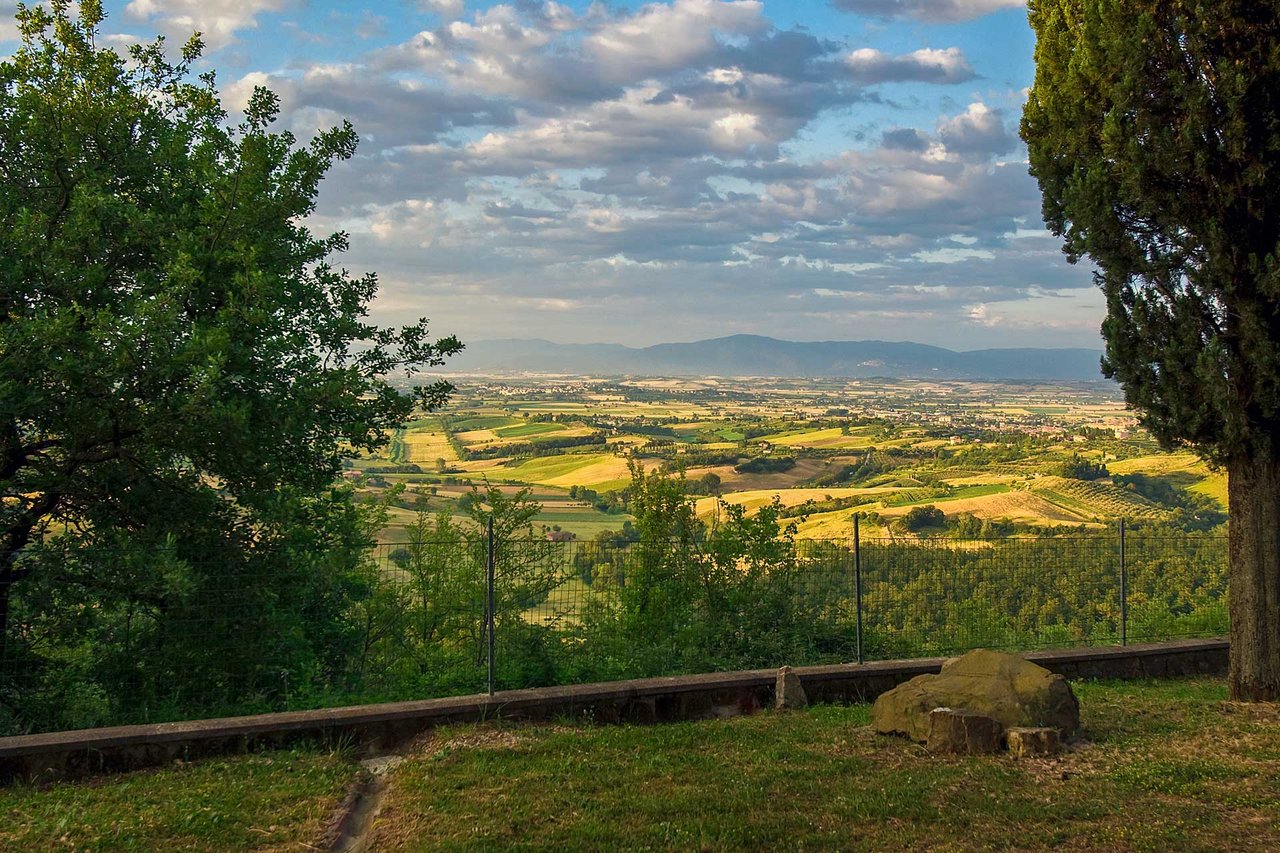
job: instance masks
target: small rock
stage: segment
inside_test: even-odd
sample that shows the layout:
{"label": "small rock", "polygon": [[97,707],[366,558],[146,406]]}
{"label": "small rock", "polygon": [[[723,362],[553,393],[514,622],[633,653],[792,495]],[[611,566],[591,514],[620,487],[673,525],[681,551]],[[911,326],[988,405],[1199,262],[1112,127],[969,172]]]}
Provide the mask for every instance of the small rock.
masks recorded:
{"label": "small rock", "polygon": [[1007,730],[1006,735],[1006,740],[1009,751],[1016,756],[1040,756],[1056,754],[1059,750],[1060,744],[1059,732],[1056,728],[1042,727],[1014,727]]}
{"label": "small rock", "polygon": [[992,717],[967,710],[942,707],[933,709],[930,713],[930,727],[927,740],[927,747],[930,752],[957,754],[985,754],[1000,751],[1003,726]]}
{"label": "small rock", "polygon": [[778,670],[776,683],[775,698],[775,707],[780,710],[804,708],[809,704],[799,676],[788,666],[783,666]]}
{"label": "small rock", "polygon": [[404,756],[395,754],[374,757],[359,762],[360,766],[371,773],[376,776],[384,775],[404,761]]}

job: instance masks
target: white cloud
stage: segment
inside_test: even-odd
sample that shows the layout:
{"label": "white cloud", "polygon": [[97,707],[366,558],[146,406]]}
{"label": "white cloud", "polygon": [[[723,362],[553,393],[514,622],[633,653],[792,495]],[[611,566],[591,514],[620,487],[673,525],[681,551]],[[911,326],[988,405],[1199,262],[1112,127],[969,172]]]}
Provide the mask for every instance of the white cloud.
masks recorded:
{"label": "white cloud", "polygon": [[598,29],[584,40],[583,51],[613,80],[642,80],[649,76],[683,68],[714,55],[720,47],[718,36],[744,36],[768,30],[769,24],[763,16],[763,3],[754,0],[675,0],[670,4],[653,3],[644,7],[634,15],[618,19]]}
{"label": "white cloud", "polygon": [[464,0],[418,0],[419,7],[428,12],[438,15],[446,21],[452,21],[462,17],[464,10]]}
{"label": "white cloud", "polygon": [[17,10],[17,0],[0,0],[0,42],[19,39],[19,33],[15,17]]}
{"label": "white cloud", "polygon": [[949,151],[962,154],[985,156],[1008,153],[1017,143],[1005,126],[1001,112],[980,102],[970,103],[964,113],[946,120],[940,127],[938,135]]}
{"label": "white cloud", "polygon": [[909,81],[953,84],[971,80],[975,75],[972,66],[959,48],[953,47],[945,49],[922,49],[900,56],[891,56],[873,48],[858,49],[848,54],[844,61],[854,79],[864,83],[903,82]]}
{"label": "white cloud", "polygon": [[217,50],[235,41],[235,34],[241,30],[257,28],[257,17],[264,12],[280,11],[294,0],[130,0],[124,11],[128,17],[158,27],[166,34],[184,41],[194,32],[200,32],[208,50]]}
{"label": "white cloud", "polygon": [[992,260],[996,257],[994,253],[988,250],[967,248],[943,247],[935,250],[917,252],[912,257],[917,261],[934,264],[952,264],[974,259],[985,260]]}

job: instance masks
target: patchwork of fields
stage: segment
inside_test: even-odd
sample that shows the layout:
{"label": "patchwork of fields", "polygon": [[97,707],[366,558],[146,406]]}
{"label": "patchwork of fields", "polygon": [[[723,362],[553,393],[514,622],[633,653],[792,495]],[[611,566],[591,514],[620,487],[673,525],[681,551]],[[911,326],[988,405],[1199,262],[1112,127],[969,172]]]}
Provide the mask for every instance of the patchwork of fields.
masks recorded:
{"label": "patchwork of fields", "polygon": [[[391,509],[385,541],[395,541],[421,509],[450,512],[475,484],[529,489],[543,508],[534,525],[588,539],[630,521],[621,498],[636,462],[645,470],[684,471],[698,517],[713,523],[722,513],[721,502],[744,507],[749,515],[777,500],[804,539],[850,537],[856,512],[870,536],[897,532],[918,507],[937,507],[950,525],[966,518],[1027,530],[1098,529],[1124,518],[1135,523],[1170,524],[1225,511],[1226,477],[1190,454],[1163,454],[1134,425],[1111,388],[1024,388],[975,383],[883,383],[873,392],[864,384],[827,382],[808,388],[779,381],[587,380],[548,385],[533,381],[492,380],[463,388],[448,409],[419,418],[394,434],[381,457],[353,460],[354,470],[378,472],[373,491],[402,482],[407,490]],[[1065,476],[1063,466],[1072,460],[1103,467],[1104,476]]]}

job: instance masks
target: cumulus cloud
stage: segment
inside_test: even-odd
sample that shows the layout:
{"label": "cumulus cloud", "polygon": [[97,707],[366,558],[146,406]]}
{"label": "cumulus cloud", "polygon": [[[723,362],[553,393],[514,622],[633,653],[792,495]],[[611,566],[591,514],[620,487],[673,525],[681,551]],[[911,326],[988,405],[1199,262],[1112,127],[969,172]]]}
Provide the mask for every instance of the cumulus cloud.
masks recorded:
{"label": "cumulus cloud", "polygon": [[200,32],[209,50],[217,50],[233,42],[237,32],[258,27],[258,16],[265,12],[279,11],[292,4],[292,0],[131,0],[125,8],[126,16],[159,28],[165,34],[184,40],[194,32]]}
{"label": "cumulus cloud", "polygon": [[892,56],[871,48],[862,48],[849,53],[845,58],[845,64],[854,79],[867,84],[910,81],[949,84],[965,82],[974,78],[975,72],[960,48],[953,47],[942,50],[922,49],[900,56]]}
{"label": "cumulus cloud", "polygon": [[960,154],[982,156],[1003,154],[1012,150],[1017,142],[1005,126],[1001,112],[978,101],[969,105],[964,113],[946,120],[940,127],[939,136],[948,149]]}
{"label": "cumulus cloud", "polygon": [[900,128],[884,132],[882,136],[882,145],[885,149],[898,150],[921,153],[929,149],[931,142],[927,134],[912,128]]}
{"label": "cumulus cloud", "polygon": [[17,0],[0,0],[0,42],[18,39],[19,34],[15,18],[17,10]]}
{"label": "cumulus cloud", "polygon": [[460,18],[464,11],[464,0],[418,0],[418,6],[425,11],[439,15],[443,19],[450,21]]}
{"label": "cumulus cloud", "polygon": [[430,144],[444,134],[461,128],[506,125],[515,122],[514,109],[506,102],[454,92],[401,79],[367,76],[360,67],[349,65],[313,65],[300,75],[252,73],[223,88],[224,103],[233,108],[243,109],[254,86],[265,86],[280,96],[282,111],[297,135],[309,135],[349,117],[356,121],[365,153],[402,146]]}
{"label": "cumulus cloud", "polygon": [[722,47],[718,37],[751,35],[771,29],[763,14],[763,4],[757,0],[675,0],[670,5],[654,4],[644,7],[634,15],[617,19],[599,28],[584,40],[583,51],[609,78],[617,80],[636,80],[698,64],[717,53]]}
{"label": "cumulus cloud", "polygon": [[[530,321],[549,337],[571,338],[589,328],[593,337],[632,340],[705,336],[709,316],[725,325],[712,331],[754,331],[792,337],[868,336],[861,325],[874,321],[877,334],[919,338],[921,325],[976,327],[968,313],[981,304],[994,316],[1015,316],[1007,306],[1090,288],[1089,271],[1062,266],[1056,240],[1041,237],[1038,193],[1024,163],[1003,161],[1018,145],[1002,112],[984,101],[943,109],[943,89],[978,77],[972,62],[958,47],[887,52],[774,26],[760,2],[673,0],[632,9],[606,4],[577,5],[524,1],[475,9],[419,3],[427,29],[365,55],[244,74],[223,88],[228,106],[242,104],[255,84],[280,93],[285,124],[301,137],[349,117],[363,138],[357,157],[335,166],[323,186],[315,228],[348,231],[354,238],[346,266],[378,270],[384,286],[380,319],[427,315],[441,328],[475,337],[527,332]],[[864,103],[880,118],[861,126]],[[995,92],[983,100],[1007,103]]]}
{"label": "cumulus cloud", "polygon": [[881,18],[907,18],[929,22],[956,22],[974,19],[997,11],[1026,7],[1026,0],[832,0],[832,4],[837,8],[858,14]]}

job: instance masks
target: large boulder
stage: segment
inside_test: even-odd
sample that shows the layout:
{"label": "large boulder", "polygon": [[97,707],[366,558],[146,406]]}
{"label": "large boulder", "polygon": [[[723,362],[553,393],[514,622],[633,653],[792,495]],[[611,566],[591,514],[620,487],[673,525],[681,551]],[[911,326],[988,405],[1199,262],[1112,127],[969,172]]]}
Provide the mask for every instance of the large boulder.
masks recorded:
{"label": "large boulder", "polygon": [[930,712],[939,707],[962,709],[993,718],[1007,729],[1017,727],[1050,727],[1059,730],[1064,738],[1074,733],[1079,725],[1079,704],[1064,678],[1018,656],[980,649],[947,661],[938,675],[921,675],[881,695],[872,708],[872,725],[877,732],[903,735],[920,742],[927,742],[930,730]]}

